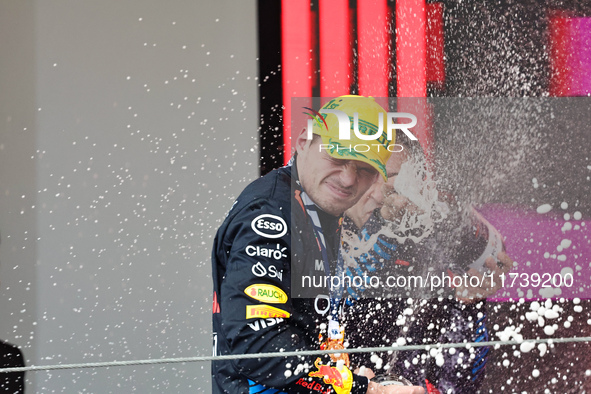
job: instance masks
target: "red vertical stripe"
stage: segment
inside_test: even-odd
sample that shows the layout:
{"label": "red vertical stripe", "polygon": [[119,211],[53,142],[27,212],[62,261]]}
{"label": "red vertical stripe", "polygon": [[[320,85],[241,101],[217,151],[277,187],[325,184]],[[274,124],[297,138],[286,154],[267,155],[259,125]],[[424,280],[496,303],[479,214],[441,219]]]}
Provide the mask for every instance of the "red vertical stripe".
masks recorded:
{"label": "red vertical stripe", "polygon": [[358,26],[358,72],[359,94],[364,96],[383,97],[388,97],[389,67],[389,51],[390,37],[388,25],[389,17],[387,4],[387,0],[358,0],[357,4]]}
{"label": "red vertical stripe", "polygon": [[570,72],[570,58],[572,57],[570,41],[570,30],[571,20],[563,15],[561,12],[552,12],[549,19],[549,49],[550,71],[550,84],[549,88],[551,96],[570,96],[572,76]]}
{"label": "red vertical stripe", "polygon": [[396,32],[397,96],[400,97],[426,97],[426,9],[425,0],[398,0],[396,3]]}
{"label": "red vertical stripe", "polygon": [[331,97],[349,94],[350,90],[350,71],[351,55],[349,21],[349,13],[348,0],[320,0],[319,5],[319,27],[320,81],[320,93],[322,97]]}
{"label": "red vertical stripe", "polygon": [[282,66],[283,102],[284,108],[283,113],[284,135],[284,163],[288,162],[291,156],[291,97],[311,97],[312,93],[311,27],[310,4],[309,0],[282,0],[282,13],[281,17],[282,29]]}
{"label": "red vertical stripe", "polygon": [[425,0],[396,0],[396,47],[398,111],[412,113],[417,117],[418,123],[412,130],[414,135],[418,138],[430,166],[433,162],[433,139],[431,115],[432,109],[426,101],[426,84],[427,80],[426,63],[427,58],[426,39],[426,17],[427,17]]}
{"label": "red vertical stripe", "polygon": [[439,87],[443,87],[445,80],[444,47],[443,7],[443,3],[431,3],[427,5],[426,45],[427,43],[426,60],[426,78],[427,82],[432,83]]}

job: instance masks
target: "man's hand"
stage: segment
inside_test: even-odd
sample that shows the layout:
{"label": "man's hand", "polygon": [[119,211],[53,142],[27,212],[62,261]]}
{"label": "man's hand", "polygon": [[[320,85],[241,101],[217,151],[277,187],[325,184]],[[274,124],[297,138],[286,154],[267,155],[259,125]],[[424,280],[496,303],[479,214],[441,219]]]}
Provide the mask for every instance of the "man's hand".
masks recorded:
{"label": "man's hand", "polygon": [[363,366],[359,368],[357,368],[354,372],[355,374],[360,376],[364,376],[371,380],[372,379],[375,377],[375,373],[369,368]]}
{"label": "man's hand", "polygon": [[393,386],[395,385],[387,386],[383,386],[379,384],[374,382],[370,382],[368,389],[367,394],[424,394],[425,392],[423,387],[417,386]]}
{"label": "man's hand", "polygon": [[479,278],[478,282],[481,286],[470,286],[470,279],[467,284],[463,281],[461,286],[456,288],[455,294],[457,299],[462,302],[469,304],[474,303],[493,295],[501,289],[502,282],[499,275],[506,274],[514,268],[514,261],[504,252],[498,252],[496,260],[491,256],[485,260],[485,265],[489,272],[484,274],[472,268],[467,271],[468,276],[475,276]]}
{"label": "man's hand", "polygon": [[[378,383],[370,381],[368,389],[367,394],[424,394],[424,389],[419,386],[383,386]],[[371,379],[375,376],[374,372],[368,368],[362,367],[357,369],[356,369],[354,373],[361,376],[365,376]]]}

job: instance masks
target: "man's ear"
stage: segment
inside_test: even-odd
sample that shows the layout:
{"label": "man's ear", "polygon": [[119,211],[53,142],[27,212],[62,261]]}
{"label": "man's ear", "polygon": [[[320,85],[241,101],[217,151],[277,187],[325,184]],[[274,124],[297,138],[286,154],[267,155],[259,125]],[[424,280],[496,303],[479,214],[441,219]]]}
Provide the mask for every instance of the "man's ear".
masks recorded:
{"label": "man's ear", "polygon": [[295,146],[296,150],[299,154],[311,144],[312,140],[308,140],[307,137],[307,130],[304,128],[297,137],[295,142]]}

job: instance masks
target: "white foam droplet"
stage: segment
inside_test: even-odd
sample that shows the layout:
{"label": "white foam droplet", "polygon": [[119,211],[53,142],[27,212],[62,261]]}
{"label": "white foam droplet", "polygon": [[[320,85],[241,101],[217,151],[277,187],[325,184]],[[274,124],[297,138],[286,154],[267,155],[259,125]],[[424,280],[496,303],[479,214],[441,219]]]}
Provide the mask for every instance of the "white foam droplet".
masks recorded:
{"label": "white foam droplet", "polygon": [[550,212],[552,208],[553,207],[549,204],[543,204],[539,206],[538,206],[536,211],[540,214],[544,214]]}
{"label": "white foam droplet", "polygon": [[444,357],[440,354],[438,354],[435,359],[436,359],[436,362],[437,366],[442,367],[444,364]]}
{"label": "white foam droplet", "polygon": [[554,319],[559,317],[559,315],[556,311],[552,310],[546,310],[544,314],[544,317],[547,319]]}
{"label": "white foam droplet", "polygon": [[525,316],[528,321],[537,321],[538,319],[538,313],[534,311],[530,312],[526,312]]}
{"label": "white foam droplet", "polygon": [[527,353],[531,351],[535,346],[535,343],[533,342],[524,342],[520,344],[520,351],[523,353]]}
{"label": "white foam droplet", "polygon": [[549,336],[553,335],[555,331],[554,327],[549,325],[546,325],[544,328],[544,333]]}

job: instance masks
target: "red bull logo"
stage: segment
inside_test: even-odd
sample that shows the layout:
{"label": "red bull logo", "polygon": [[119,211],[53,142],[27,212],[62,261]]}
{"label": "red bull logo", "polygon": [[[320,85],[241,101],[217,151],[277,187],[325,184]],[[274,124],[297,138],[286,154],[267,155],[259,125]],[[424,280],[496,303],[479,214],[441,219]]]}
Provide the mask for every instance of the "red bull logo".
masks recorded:
{"label": "red bull logo", "polygon": [[353,379],[352,374],[347,367],[343,367],[342,373],[335,367],[330,367],[330,366],[321,364],[321,359],[317,358],[314,364],[318,371],[309,372],[308,376],[322,378],[324,383],[332,385],[333,389],[338,393],[348,393],[352,387],[352,383]]}
{"label": "red bull logo", "polygon": [[332,394],[335,392],[329,387],[327,387],[317,382],[311,381],[311,382],[306,380],[308,379],[304,378],[300,378],[296,383],[296,384],[304,387],[310,390],[323,394]]}

